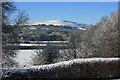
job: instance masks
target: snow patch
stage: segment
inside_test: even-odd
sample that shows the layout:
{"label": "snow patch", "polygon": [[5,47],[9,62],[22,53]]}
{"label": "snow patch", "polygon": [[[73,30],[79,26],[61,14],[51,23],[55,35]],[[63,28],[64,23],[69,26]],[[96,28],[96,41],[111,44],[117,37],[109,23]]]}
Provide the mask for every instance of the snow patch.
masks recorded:
{"label": "snow patch", "polygon": [[40,24],[51,25],[62,26],[66,26],[77,27],[81,29],[85,29],[81,27],[85,27],[86,25],[85,24],[81,24],[74,22],[62,20],[49,20],[51,21],[38,22],[28,24],[31,25],[42,25]]}

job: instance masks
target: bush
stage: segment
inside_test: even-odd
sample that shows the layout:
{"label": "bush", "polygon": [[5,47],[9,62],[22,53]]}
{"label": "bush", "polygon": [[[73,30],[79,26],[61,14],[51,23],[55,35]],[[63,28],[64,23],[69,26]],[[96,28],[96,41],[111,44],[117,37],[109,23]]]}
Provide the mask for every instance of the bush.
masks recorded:
{"label": "bush", "polygon": [[[21,80],[25,79],[26,80],[26,79],[33,80],[31,79],[47,78],[120,78],[120,67],[119,69],[120,63],[120,59],[118,58],[89,58],[85,59],[77,59],[63,62],[59,63],[52,64],[48,65],[39,66],[35,66],[31,68],[27,69],[18,69],[14,71],[12,70],[10,75],[6,77],[3,77],[3,80],[14,80],[23,79]],[[10,74],[10,71],[9,72]]]}

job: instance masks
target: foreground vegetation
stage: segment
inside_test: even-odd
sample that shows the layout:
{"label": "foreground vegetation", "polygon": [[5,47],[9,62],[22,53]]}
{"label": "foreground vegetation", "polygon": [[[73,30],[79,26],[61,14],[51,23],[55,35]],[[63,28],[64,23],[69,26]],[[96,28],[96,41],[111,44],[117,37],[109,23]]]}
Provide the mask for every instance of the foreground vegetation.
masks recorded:
{"label": "foreground vegetation", "polygon": [[120,78],[120,67],[119,69],[120,63],[120,59],[118,58],[88,58],[84,59],[78,59],[67,61],[62,62],[48,65],[38,66],[34,66],[29,68],[19,69],[10,69],[6,70],[5,68],[5,70],[3,69],[4,74],[3,75],[2,80],[16,80],[20,79],[25,80],[27,79],[32,80],[34,79],[35,80],[42,78],[104,78],[108,79],[113,78],[111,79],[116,78]]}

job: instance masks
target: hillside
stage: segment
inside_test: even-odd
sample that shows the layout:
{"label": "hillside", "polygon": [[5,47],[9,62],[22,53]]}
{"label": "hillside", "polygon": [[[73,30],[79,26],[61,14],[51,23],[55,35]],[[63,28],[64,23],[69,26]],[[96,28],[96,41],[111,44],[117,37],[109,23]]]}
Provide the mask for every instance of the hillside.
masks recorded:
{"label": "hillside", "polygon": [[49,20],[51,21],[38,22],[28,24],[31,25],[44,25],[42,24],[47,25],[61,26],[68,26],[73,28],[77,27],[75,28],[81,29],[83,29],[88,26],[86,24],[82,24],[75,22],[63,20]]}
{"label": "hillside", "polygon": [[27,25],[26,26],[28,27],[23,27],[20,32],[20,36],[22,40],[20,41],[30,41],[28,40],[32,41],[36,41],[34,40],[41,41],[48,41],[46,40],[53,41],[63,41],[68,39],[70,35],[73,31],[82,30],[87,30],[85,29],[89,26],[85,24],[81,24],[74,22],[62,20],[50,20],[52,21],[47,21],[34,23],[30,23]]}

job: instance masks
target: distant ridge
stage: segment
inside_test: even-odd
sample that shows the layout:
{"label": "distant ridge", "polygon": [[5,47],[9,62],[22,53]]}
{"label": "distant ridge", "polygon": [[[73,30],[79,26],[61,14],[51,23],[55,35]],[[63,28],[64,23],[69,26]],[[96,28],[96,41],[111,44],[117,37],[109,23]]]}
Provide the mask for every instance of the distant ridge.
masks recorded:
{"label": "distant ridge", "polygon": [[43,25],[41,24],[50,25],[61,26],[65,26],[76,27],[80,29],[84,29],[83,28],[88,26],[86,24],[82,24],[70,21],[62,20],[48,20],[50,21],[38,22],[28,24],[30,25]]}

